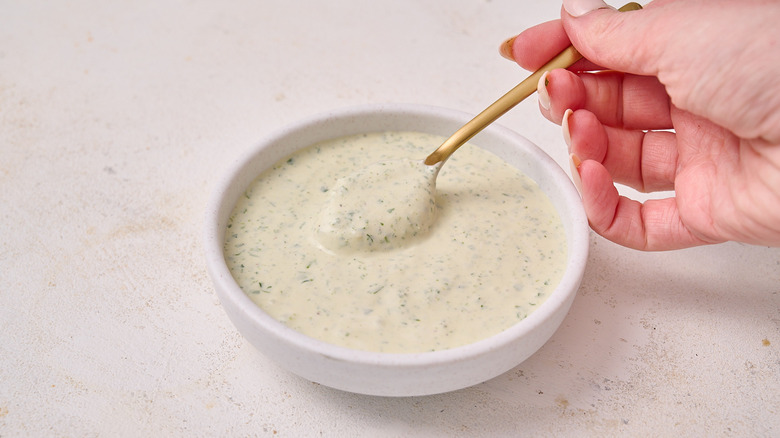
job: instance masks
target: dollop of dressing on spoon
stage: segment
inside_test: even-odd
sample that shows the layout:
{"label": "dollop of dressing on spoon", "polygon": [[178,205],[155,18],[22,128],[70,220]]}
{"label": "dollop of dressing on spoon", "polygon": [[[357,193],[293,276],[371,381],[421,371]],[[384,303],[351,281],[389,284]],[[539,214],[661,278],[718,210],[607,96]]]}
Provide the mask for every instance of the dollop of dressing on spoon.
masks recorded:
{"label": "dollop of dressing on spoon", "polygon": [[316,239],[323,247],[335,252],[368,251],[383,251],[405,246],[426,235],[436,219],[435,187],[437,175],[443,163],[428,166],[421,160],[401,159],[375,163],[337,180],[330,190],[329,198],[319,216],[316,226]]}

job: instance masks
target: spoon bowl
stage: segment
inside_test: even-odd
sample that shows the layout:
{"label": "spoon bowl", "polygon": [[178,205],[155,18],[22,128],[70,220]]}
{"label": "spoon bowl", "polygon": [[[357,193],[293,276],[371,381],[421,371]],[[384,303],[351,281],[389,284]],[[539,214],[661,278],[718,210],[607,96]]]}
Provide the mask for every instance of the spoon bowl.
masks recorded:
{"label": "spoon bowl", "polygon": [[328,201],[321,211],[316,230],[316,238],[323,247],[333,252],[384,251],[407,245],[417,238],[426,235],[436,218],[435,188],[437,176],[443,162],[429,167],[420,160],[402,159],[374,163],[340,179],[330,188]]}

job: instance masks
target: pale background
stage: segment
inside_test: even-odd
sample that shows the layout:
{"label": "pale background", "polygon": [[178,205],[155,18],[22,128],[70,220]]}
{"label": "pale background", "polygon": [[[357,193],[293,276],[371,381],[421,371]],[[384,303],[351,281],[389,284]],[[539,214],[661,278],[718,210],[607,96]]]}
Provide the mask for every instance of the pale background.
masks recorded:
{"label": "pale background", "polygon": [[[477,113],[527,74],[497,53],[501,41],[536,23],[559,17],[559,3],[515,0],[414,1],[410,0],[253,1],[245,0],[42,1],[0,0],[0,385],[0,436],[345,436],[702,435],[767,436],[780,434],[780,250],[731,243],[668,253],[642,253],[618,247],[594,235],[582,290],[560,330],[536,355],[506,374],[470,389],[430,397],[393,399],[354,395],[307,382],[280,369],[241,338],[224,314],[206,272],[201,244],[203,210],[219,175],[256,141],[298,118],[349,105],[389,102],[429,104]],[[567,169],[566,150],[558,127],[540,117],[534,97],[500,120],[535,142]]]}

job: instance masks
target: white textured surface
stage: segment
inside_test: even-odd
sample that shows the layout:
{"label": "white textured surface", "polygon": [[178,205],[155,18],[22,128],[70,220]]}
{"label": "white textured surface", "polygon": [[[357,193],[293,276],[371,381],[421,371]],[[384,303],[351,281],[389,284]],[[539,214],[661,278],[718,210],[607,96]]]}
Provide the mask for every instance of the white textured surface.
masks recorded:
{"label": "white textured surface", "polygon": [[[526,75],[496,53],[502,39],[559,13],[558,3],[507,0],[271,2],[235,1],[0,1],[0,407],[0,436],[105,435],[453,436],[545,434],[566,435],[780,435],[780,250],[732,244],[655,254],[632,252],[595,237],[582,289],[561,329],[538,353],[512,371],[477,387],[435,397],[390,399],[351,395],[308,383],[276,367],[239,336],[220,307],[204,267],[201,241],[203,208],[219,172],[258,138],[299,117],[347,105],[381,102],[423,103],[477,112]],[[541,119],[532,98],[500,120],[544,148],[563,165],[566,153],[558,128]]]}

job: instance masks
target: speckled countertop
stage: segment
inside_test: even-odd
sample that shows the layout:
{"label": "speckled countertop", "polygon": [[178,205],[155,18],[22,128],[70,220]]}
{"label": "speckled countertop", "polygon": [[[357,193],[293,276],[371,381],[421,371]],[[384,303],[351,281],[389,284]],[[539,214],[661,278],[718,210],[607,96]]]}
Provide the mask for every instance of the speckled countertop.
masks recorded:
{"label": "speckled countertop", "polygon": [[[593,236],[589,264],[580,293],[562,327],[539,352],[513,370],[484,384],[452,393],[420,398],[378,398],[339,392],[291,376],[245,342],[225,316],[205,270],[201,238],[204,207],[219,174],[258,139],[299,118],[342,106],[387,102],[430,104],[477,113],[527,74],[497,54],[498,43],[524,28],[559,15],[559,3],[514,0],[285,2],[178,0],[148,1],[0,1],[0,364],[0,436],[421,436],[624,435],[777,436],[780,432],[780,250],[733,243],[666,253],[636,253]],[[558,128],[542,119],[532,98],[501,119],[566,165],[566,151]]]}

